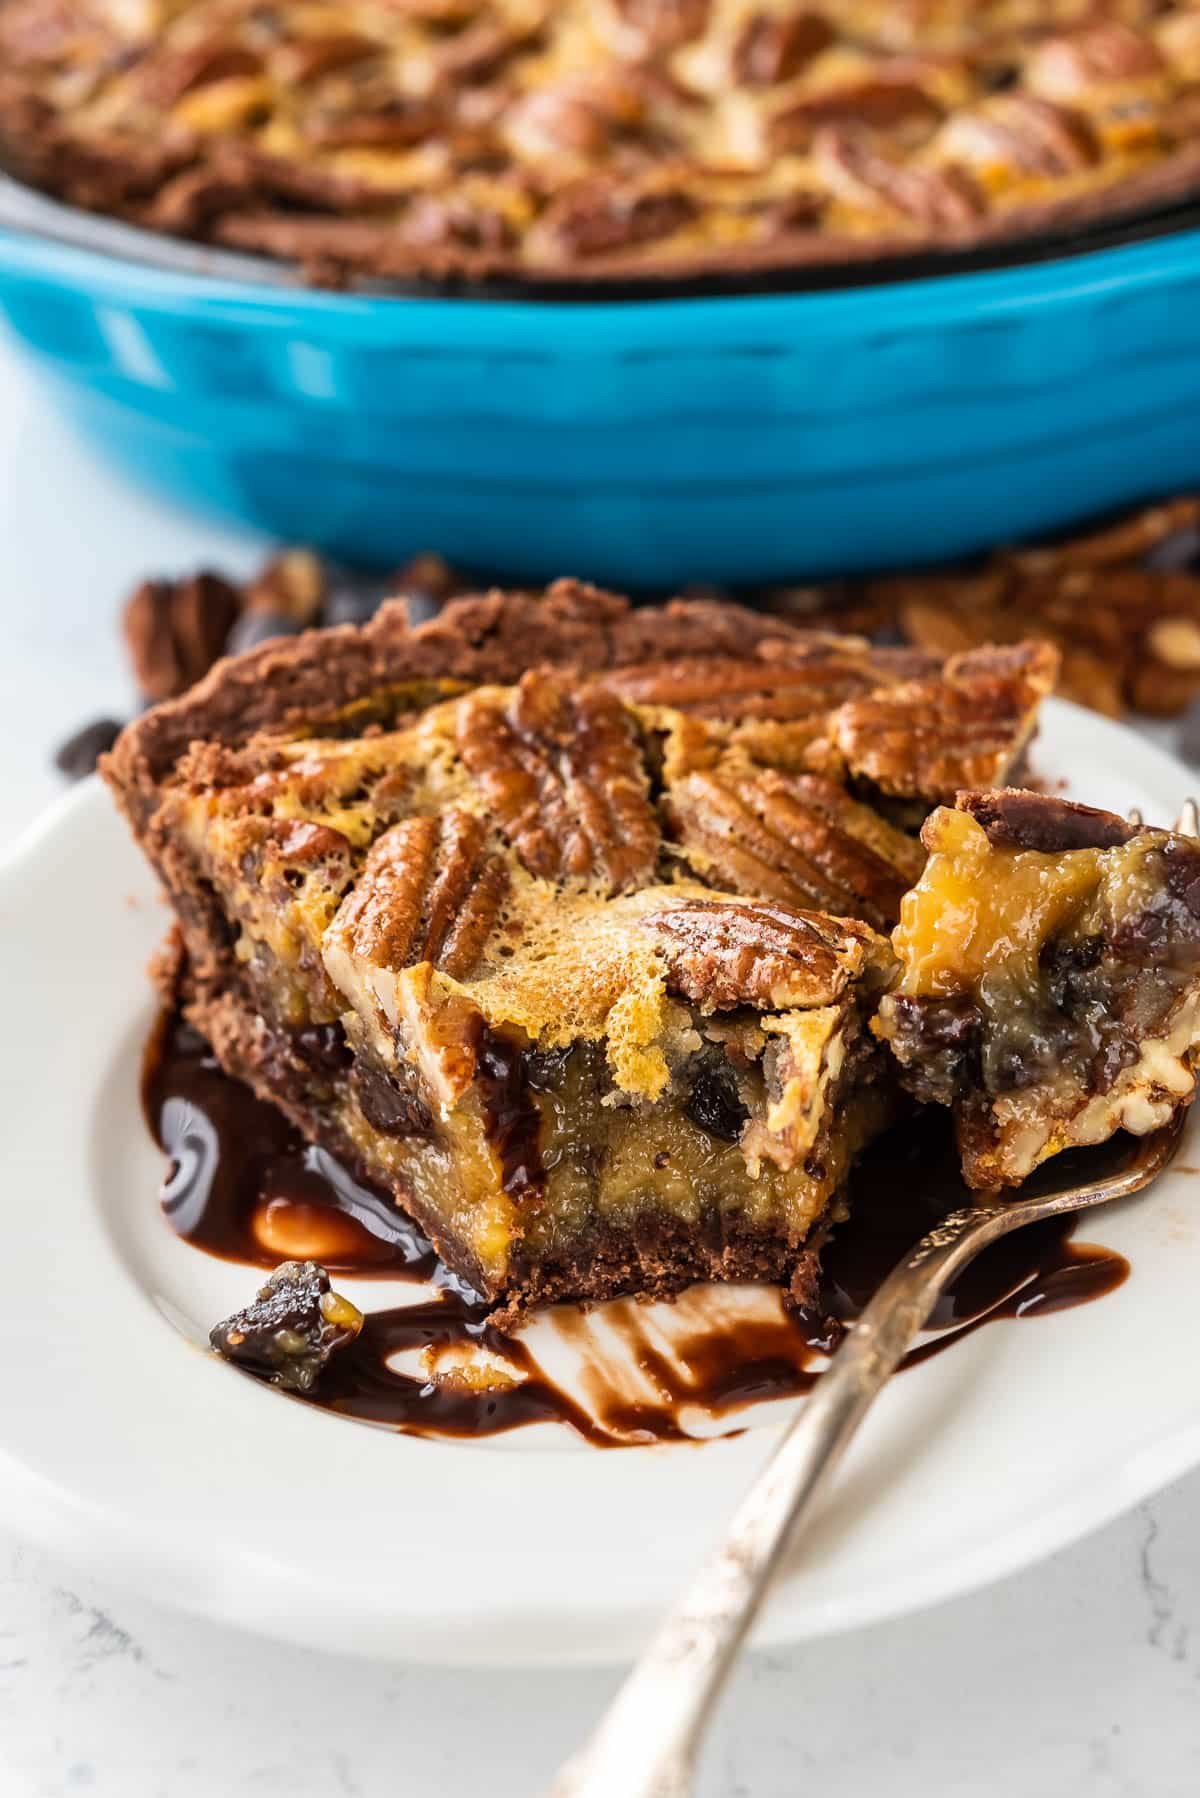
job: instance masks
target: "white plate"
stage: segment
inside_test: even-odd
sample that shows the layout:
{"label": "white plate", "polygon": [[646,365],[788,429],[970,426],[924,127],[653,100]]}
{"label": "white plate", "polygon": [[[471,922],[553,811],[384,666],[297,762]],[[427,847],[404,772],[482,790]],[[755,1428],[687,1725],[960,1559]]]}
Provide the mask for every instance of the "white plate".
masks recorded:
{"label": "white plate", "polygon": [[[167,921],[151,881],[103,792],[90,782],[28,836],[0,875],[0,961],[6,1022],[0,1052],[4,1156],[0,1333],[0,1517],[105,1576],[195,1611],[305,1643],[405,1659],[497,1664],[591,1662],[627,1656],[703,1551],[770,1449],[776,1425],[759,1416],[744,1435],[704,1444],[596,1452],[551,1429],[526,1430],[476,1446],[413,1440],[289,1403],[200,1352],[209,1323],[245,1300],[253,1274],[202,1255],[174,1238],[155,1205],[162,1164],[138,1115],[138,1059],[153,1007],[143,968]],[[868,1421],[811,1536],[778,1588],[759,1639],[791,1642],[905,1612],[996,1578],[1073,1540],[1200,1461],[1200,1245],[1193,1129],[1171,1174],[1150,1197],[1100,1214],[1084,1233],[1128,1255],[1134,1274],[1118,1292],[1073,1312],[990,1326],[892,1383]],[[1070,775],[1072,796],[1169,821],[1188,789],[1184,771],[1133,733],[1059,702],[1048,707],[1037,759],[1042,773]]]}

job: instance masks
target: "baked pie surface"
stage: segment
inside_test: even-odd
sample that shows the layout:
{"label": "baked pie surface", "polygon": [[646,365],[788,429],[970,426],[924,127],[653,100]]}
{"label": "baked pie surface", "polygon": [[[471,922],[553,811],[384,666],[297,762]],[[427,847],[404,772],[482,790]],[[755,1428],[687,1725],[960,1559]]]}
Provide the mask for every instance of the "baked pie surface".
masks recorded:
{"label": "baked pie surface", "polygon": [[489,1296],[513,1302],[675,1289],[698,1277],[782,1279],[803,1297],[852,1156],[892,1113],[895,1086],[869,1021],[895,967],[886,935],[924,854],[908,826],[970,778],[1002,780],[1018,762],[1055,669],[1054,652],[1028,644],[950,662],[802,632],[735,607],[694,603],[634,610],[613,596],[564,582],[543,595],[493,595],[458,601],[416,631],[394,604],[366,629],[316,633],[219,665],[200,687],[130,726],[105,770],[176,906],[183,948],[172,977],[223,1065],[280,1106],[302,1131],[393,1191],[453,1265]]}
{"label": "baked pie surface", "polygon": [[874,1029],[898,1059],[908,1089],[919,1099],[953,1107],[966,1180],[976,1187],[1017,1185],[1042,1161],[1066,1148],[1098,1142],[1122,1128],[1141,1135],[1165,1123],[1195,1092],[1194,1060],[1200,1040],[1200,841],[1130,823],[1112,814],[1023,791],[960,793],[956,809],[938,809],[923,829],[929,860],[920,880],[906,899],[892,941],[900,962],[899,980],[882,1002]]}
{"label": "baked pie surface", "polygon": [[316,279],[458,273],[577,278],[767,268],[877,256],[1021,235],[1192,193],[1200,176],[1200,12],[1175,0],[988,0],[984,3],[870,0],[458,0],[300,0],[285,7],[241,0],[9,0],[0,9],[0,153],[14,172],[76,203],[164,230],[300,260]]}

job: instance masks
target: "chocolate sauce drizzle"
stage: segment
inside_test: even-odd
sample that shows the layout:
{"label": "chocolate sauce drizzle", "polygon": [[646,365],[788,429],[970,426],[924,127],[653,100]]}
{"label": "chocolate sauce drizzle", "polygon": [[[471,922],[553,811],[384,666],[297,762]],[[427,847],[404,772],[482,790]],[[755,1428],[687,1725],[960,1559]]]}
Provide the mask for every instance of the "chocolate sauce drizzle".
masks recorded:
{"label": "chocolate sauce drizzle", "polygon": [[143,1075],[143,1109],[153,1136],[170,1158],[171,1168],[160,1195],[163,1210],[174,1231],[196,1246],[222,1258],[270,1268],[287,1259],[318,1259],[332,1273],[423,1281],[435,1278],[442,1266],[430,1244],[386,1193],[356,1180],[332,1154],[307,1144],[274,1107],[256,1099],[247,1087],[223,1073],[204,1039],[178,1017],[161,1020],[148,1048]]}
{"label": "chocolate sauce drizzle", "polygon": [[[682,1304],[669,1334],[655,1327],[644,1307],[623,1300],[605,1308],[605,1319],[639,1374],[639,1397],[600,1364],[586,1372],[583,1403],[549,1379],[520,1338],[496,1328],[484,1303],[443,1267],[431,1246],[387,1194],[360,1181],[327,1152],[308,1145],[277,1111],[221,1071],[203,1039],[178,1018],[163,1019],[147,1051],[142,1091],[147,1122],[172,1165],[160,1197],[165,1217],[182,1238],[212,1254],[266,1268],[286,1259],[317,1259],[332,1273],[433,1283],[442,1290],[419,1303],[368,1312],[362,1334],[335,1357],[306,1403],[419,1435],[474,1439],[541,1422],[562,1422],[597,1446],[695,1439],[681,1419],[691,1409],[718,1419],[749,1404],[810,1391],[848,1326],[907,1248],[965,1198],[945,1114],[932,1108],[890,1134],[863,1157],[852,1181],[850,1221],[837,1229],[823,1252],[820,1303],[812,1310],[725,1315],[718,1306],[690,1328]],[[1070,1240],[1075,1220],[1067,1217],[1028,1227],[986,1248],[943,1296],[930,1326],[943,1333],[917,1346],[903,1365],[916,1365],[995,1320],[1039,1316],[1096,1299],[1123,1283],[1129,1263],[1112,1251]],[[462,1349],[488,1351],[516,1375],[512,1385],[487,1386],[402,1372],[391,1363],[402,1351],[427,1350],[435,1360]],[[586,1349],[586,1315],[563,1307],[556,1315],[560,1335]]]}

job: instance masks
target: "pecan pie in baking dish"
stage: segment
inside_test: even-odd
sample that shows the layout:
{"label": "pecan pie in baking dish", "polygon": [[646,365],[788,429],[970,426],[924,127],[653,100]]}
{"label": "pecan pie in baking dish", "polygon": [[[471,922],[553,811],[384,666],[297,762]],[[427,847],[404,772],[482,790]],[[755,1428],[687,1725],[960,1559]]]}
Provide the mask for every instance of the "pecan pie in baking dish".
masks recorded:
{"label": "pecan pie in baking dish", "polygon": [[850,1161],[896,1106],[889,1056],[869,1024],[896,966],[887,935],[925,858],[914,827],[962,787],[1001,784],[1018,765],[1055,671],[1055,651],[1030,643],[950,660],[802,631],[734,606],[692,601],[641,610],[594,590],[563,582],[548,592],[460,599],[417,630],[397,603],[364,628],[313,633],[219,664],[196,689],[144,716],[121,737],[105,771],[174,904],[181,932],[171,977],[224,1067],[278,1105],[301,1131],[392,1192],[478,1290],[510,1302],[675,1290],[697,1278],[772,1278],[804,1297]]}
{"label": "pecan pie in baking dish", "polygon": [[78,204],[163,230],[297,259],[317,278],[460,273],[590,277],[768,268],[980,243],[1116,213],[1192,192],[1200,175],[1200,11],[1171,0],[944,0],[488,0],[292,0],[5,0],[0,9],[0,153],[13,172]]}

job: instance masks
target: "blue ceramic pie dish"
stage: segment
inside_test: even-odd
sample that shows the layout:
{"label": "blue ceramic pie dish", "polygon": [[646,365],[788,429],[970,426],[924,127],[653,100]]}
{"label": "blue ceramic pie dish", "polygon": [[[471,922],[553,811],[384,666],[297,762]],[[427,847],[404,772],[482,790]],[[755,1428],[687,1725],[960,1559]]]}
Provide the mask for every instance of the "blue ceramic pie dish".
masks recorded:
{"label": "blue ceramic pie dish", "polygon": [[188,504],[358,561],[392,565],[420,546],[519,579],[574,572],[622,586],[664,586],[693,579],[750,581],[943,559],[1200,481],[1200,229],[1188,222],[1001,266],[963,268],[811,290],[578,296],[331,293],[296,286],[278,267],[155,239],[76,214],[70,232],[41,227],[64,210],[37,200],[22,228],[0,230],[0,312],[77,425],[134,478]]}

